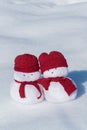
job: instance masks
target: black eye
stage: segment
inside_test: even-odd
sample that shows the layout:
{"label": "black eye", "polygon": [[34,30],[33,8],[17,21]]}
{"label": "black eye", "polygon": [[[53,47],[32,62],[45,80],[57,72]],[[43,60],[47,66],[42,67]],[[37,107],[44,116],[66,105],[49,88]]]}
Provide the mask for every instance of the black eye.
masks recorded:
{"label": "black eye", "polygon": [[33,76],[33,74],[30,75]]}

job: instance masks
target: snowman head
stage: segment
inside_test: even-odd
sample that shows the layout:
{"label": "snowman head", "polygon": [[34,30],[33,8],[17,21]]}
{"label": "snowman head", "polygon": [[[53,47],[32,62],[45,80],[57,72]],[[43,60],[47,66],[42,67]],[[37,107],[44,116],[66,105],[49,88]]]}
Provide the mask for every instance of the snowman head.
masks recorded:
{"label": "snowman head", "polygon": [[30,82],[31,81],[35,81],[39,79],[40,77],[40,72],[39,71],[28,73],[20,72],[14,71],[14,79],[20,81],[26,81]]}
{"label": "snowman head", "polygon": [[39,67],[38,61],[36,56],[29,54],[22,54],[24,55],[19,55],[15,58],[14,71],[14,79],[20,81],[37,81],[35,80],[39,79],[40,76]]}
{"label": "snowman head", "polygon": [[39,57],[40,66],[41,70],[42,73],[45,78],[52,77],[62,77],[67,75],[68,73],[68,66],[65,58],[62,53],[55,51],[50,52],[49,54],[45,53],[42,53]]}

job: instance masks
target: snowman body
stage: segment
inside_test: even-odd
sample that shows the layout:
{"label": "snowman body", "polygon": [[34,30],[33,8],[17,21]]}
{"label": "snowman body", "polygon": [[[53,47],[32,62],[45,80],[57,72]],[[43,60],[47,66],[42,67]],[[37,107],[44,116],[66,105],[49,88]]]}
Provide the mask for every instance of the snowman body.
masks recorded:
{"label": "snowman body", "polygon": [[[25,72],[17,72],[17,71],[14,71],[14,79],[13,82],[11,83],[10,93],[12,98],[16,101],[20,102],[20,103],[23,103],[23,104],[35,104],[35,103],[38,103],[40,102],[43,101],[44,98],[44,96],[43,96],[42,88],[38,85],[38,83],[37,83],[37,79],[39,79],[40,76],[40,72],[39,71],[36,71],[37,72],[25,73]],[[24,85],[24,90],[21,90],[21,93],[20,93],[20,87],[22,83],[24,83],[24,82],[27,83]],[[24,97],[21,97],[21,93],[24,93]],[[35,85],[33,84],[35,82]],[[38,86],[38,88],[36,86]],[[22,92],[22,91],[24,91],[24,92]]]}
{"label": "snowman body", "polygon": [[[65,83],[61,84],[61,82],[57,81],[53,81],[53,80],[49,82],[49,84],[48,89],[46,89],[44,88],[45,97],[47,101],[56,103],[61,102],[69,101],[75,99],[77,95],[77,89],[75,83],[69,78],[64,77],[67,75],[68,71],[69,70],[65,67],[57,67],[59,68],[54,68],[47,70],[43,72],[44,82],[46,78],[46,83],[47,81],[47,77],[48,79],[51,78],[55,79],[56,77],[60,78],[63,77],[63,80],[67,80],[68,80],[67,83],[68,88],[69,88],[70,92],[70,94],[69,94],[66,92],[64,87],[66,84],[66,81],[65,82]],[[71,87],[72,85],[73,87],[73,89],[68,87]],[[64,81],[60,80],[63,82],[64,82]],[[68,86],[69,83],[70,86]]]}

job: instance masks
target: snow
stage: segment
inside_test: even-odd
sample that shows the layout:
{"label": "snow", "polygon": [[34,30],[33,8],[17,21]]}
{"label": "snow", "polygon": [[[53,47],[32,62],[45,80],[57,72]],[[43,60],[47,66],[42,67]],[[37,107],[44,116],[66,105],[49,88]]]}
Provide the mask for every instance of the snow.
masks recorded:
{"label": "snow", "polygon": [[[0,0],[0,93],[0,130],[25,130],[23,129],[30,130],[59,130],[57,129],[64,130],[86,130],[87,128],[87,99],[87,58],[87,4],[87,0],[44,0],[46,1],[40,0]],[[78,96],[76,100],[70,102],[57,104],[53,104],[45,101],[36,105],[24,105],[13,101],[10,96],[10,85],[13,79],[13,64],[15,56],[24,53],[30,53],[34,54],[38,57],[43,51],[49,52],[52,50],[57,50],[63,53],[66,58],[69,65],[69,76],[74,80],[78,87]]]}

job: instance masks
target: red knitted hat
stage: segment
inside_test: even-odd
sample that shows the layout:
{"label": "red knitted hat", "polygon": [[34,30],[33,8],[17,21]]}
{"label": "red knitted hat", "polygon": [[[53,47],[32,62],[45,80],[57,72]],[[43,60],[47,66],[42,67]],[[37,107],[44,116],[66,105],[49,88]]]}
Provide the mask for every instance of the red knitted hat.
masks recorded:
{"label": "red knitted hat", "polygon": [[55,51],[50,52],[49,54],[45,53],[42,53],[39,57],[40,66],[41,70],[42,73],[47,70],[54,68],[61,67],[68,67],[65,57],[64,58],[63,54],[60,54],[62,53]]}
{"label": "red knitted hat", "polygon": [[15,58],[15,62],[14,69],[16,71],[29,73],[27,72],[34,72],[39,70],[39,67],[37,57],[33,55],[29,54],[22,54],[24,55],[19,55]]}

